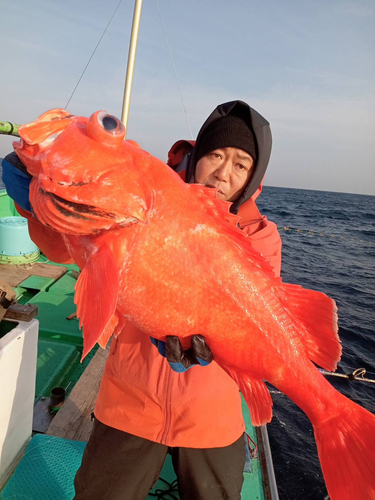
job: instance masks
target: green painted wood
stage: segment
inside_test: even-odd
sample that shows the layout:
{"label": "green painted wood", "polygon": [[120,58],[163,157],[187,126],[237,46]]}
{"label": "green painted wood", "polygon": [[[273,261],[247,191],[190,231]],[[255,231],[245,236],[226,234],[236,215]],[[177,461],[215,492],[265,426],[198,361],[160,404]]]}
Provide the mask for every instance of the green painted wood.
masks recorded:
{"label": "green painted wood", "polygon": [[73,295],[69,295],[59,292],[55,292],[51,289],[47,292],[41,291],[29,301],[38,306],[39,312],[37,318],[40,322],[39,337],[44,339],[55,340],[81,347],[83,346],[83,339],[81,330],[79,328],[79,323],[77,319],[68,320],[67,317],[76,311],[76,307]]}
{"label": "green painted wood", "polygon": [[48,290],[48,289],[55,281],[55,279],[53,278],[44,277],[40,276],[34,276],[34,275],[29,277],[20,283],[18,286],[27,289],[42,291]]}
{"label": "green painted wood", "polygon": [[61,293],[73,296],[74,294],[74,288],[77,281],[72,275],[72,271],[70,270],[62,277],[53,283],[49,289],[49,291]]}
{"label": "green painted wood", "polygon": [[[251,459],[251,473],[244,473],[244,483],[241,495],[241,500],[264,500],[263,479],[260,460],[258,459]],[[252,426],[249,411],[243,396],[241,394],[242,402],[242,410],[245,423],[246,431],[253,441],[258,445],[258,442],[255,428]]]}
{"label": "green painted wood", "polygon": [[75,365],[79,360],[80,352],[77,347],[56,342],[40,339],[38,344],[37,368],[35,398],[35,404],[42,396],[49,397],[50,392],[53,387],[63,386],[65,389],[66,377],[67,373],[72,370]]}

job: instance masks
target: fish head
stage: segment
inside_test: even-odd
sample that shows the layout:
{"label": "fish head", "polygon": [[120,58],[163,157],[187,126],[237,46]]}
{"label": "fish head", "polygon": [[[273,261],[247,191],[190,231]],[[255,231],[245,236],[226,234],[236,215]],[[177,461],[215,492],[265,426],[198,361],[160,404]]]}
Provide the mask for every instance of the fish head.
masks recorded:
{"label": "fish head", "polygon": [[52,227],[60,232],[70,234],[89,234],[145,220],[150,203],[145,183],[145,170],[149,162],[150,155],[142,150],[132,141],[125,141],[125,128],[120,120],[104,111],[98,111],[89,118],[74,116],[62,109],[53,109],[42,115],[35,121],[21,126],[19,130],[21,140],[13,143],[15,151],[33,178],[30,187],[30,201],[35,216],[44,224]]}

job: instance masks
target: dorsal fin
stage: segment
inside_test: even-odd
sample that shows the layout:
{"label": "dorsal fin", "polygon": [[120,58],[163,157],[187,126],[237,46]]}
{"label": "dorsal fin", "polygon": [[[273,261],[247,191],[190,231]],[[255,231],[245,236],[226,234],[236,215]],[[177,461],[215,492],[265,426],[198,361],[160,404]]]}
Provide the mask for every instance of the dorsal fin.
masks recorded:
{"label": "dorsal fin", "polygon": [[305,289],[298,285],[284,284],[275,291],[281,303],[290,315],[294,323],[298,326],[300,325],[299,331],[300,339],[305,348],[309,359],[323,368],[330,371],[335,371],[338,363],[341,357],[342,348],[338,334],[338,326],[337,307],[335,301],[321,292]]}
{"label": "dorsal fin", "polygon": [[266,258],[262,255],[252,246],[251,242],[246,233],[240,229],[239,225],[240,217],[231,213],[230,210],[231,203],[217,198],[215,189],[206,187],[198,184],[190,184],[189,188],[199,199],[206,208],[208,213],[215,221],[230,237],[233,241],[245,251],[252,264],[258,267],[268,276],[281,283],[281,279],[275,277],[274,269]]}

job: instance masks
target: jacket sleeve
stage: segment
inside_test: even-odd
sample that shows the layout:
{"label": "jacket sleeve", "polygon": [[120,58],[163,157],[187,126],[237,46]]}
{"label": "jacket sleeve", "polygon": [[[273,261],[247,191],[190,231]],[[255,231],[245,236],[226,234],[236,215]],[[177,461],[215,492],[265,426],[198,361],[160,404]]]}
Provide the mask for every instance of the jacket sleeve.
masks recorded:
{"label": "jacket sleeve", "polygon": [[248,235],[251,240],[252,246],[268,260],[274,269],[275,275],[276,277],[280,277],[281,269],[281,252],[282,244],[280,235],[277,229],[276,224],[268,220],[266,216],[262,216],[260,221],[253,224],[251,223],[242,227],[243,231]]}
{"label": "jacket sleeve", "polygon": [[50,261],[65,264],[74,263],[67,249],[64,241],[62,235],[54,230],[43,225],[27,211],[15,204],[17,210],[20,215],[28,219],[29,234],[31,239],[46,256]]}

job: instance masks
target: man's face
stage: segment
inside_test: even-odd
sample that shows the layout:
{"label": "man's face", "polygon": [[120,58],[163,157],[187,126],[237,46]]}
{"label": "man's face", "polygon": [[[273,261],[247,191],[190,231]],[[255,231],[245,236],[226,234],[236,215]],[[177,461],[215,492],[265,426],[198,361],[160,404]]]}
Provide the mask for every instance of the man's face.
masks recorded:
{"label": "man's face", "polygon": [[227,201],[233,202],[239,199],[252,176],[254,162],[251,156],[246,152],[240,149],[232,147],[224,147],[226,148],[217,149],[209,153],[200,159],[196,165],[195,178],[195,182],[210,187],[218,189],[217,194],[217,198]]}

